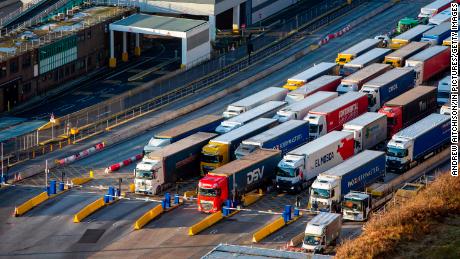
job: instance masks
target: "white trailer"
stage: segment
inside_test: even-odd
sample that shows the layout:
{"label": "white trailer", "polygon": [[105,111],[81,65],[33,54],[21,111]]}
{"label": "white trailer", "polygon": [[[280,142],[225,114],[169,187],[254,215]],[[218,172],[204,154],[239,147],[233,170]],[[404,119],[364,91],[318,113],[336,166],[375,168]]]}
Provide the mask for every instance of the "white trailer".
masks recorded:
{"label": "white trailer", "polygon": [[330,245],[334,244],[338,238],[339,238],[342,226],[342,216],[339,214],[325,212],[321,212],[308,222],[305,231],[305,235],[303,243],[302,248],[308,251],[317,252],[321,252]]}
{"label": "white trailer", "polygon": [[385,55],[386,55],[392,51],[390,49],[382,48],[375,48],[361,55],[349,62],[344,65],[340,71],[340,75],[345,76],[352,74],[368,65],[375,63],[381,63],[384,59]]}
{"label": "white trailer", "polygon": [[449,8],[437,14],[429,19],[429,24],[435,25],[439,25],[445,22],[450,22],[451,20],[451,8]]}
{"label": "white trailer", "polygon": [[335,92],[330,92],[320,91],[311,95],[304,99],[294,103],[279,110],[273,118],[278,120],[280,123],[285,122],[289,120],[300,120],[304,118],[308,113],[312,109],[337,97],[339,93]]}
{"label": "white trailer", "polygon": [[240,114],[258,106],[266,102],[271,101],[280,101],[284,100],[289,90],[277,87],[269,87],[265,89],[231,104],[227,108],[223,113],[224,118],[229,118]]}
{"label": "white trailer", "polygon": [[391,66],[387,64],[375,63],[365,67],[341,80],[341,84],[337,88],[337,92],[340,94],[345,94],[346,92],[355,91],[355,92],[359,91],[364,84],[369,81],[391,69]]}
{"label": "white trailer", "polygon": [[325,75],[316,79],[297,89],[288,93],[285,100],[290,104],[301,100],[319,91],[323,91],[334,92],[339,84],[342,77],[338,76]]}
{"label": "white trailer", "polygon": [[222,122],[215,130],[217,133],[222,134],[229,132],[244,125],[245,124],[259,118],[269,118],[273,117],[276,112],[287,103],[283,101],[270,101],[254,108]]}
{"label": "white trailer", "polygon": [[329,74],[336,74],[336,70],[337,66],[335,63],[323,62],[322,63],[315,65],[300,73],[288,79],[286,84],[283,87],[290,90],[295,90],[305,84],[321,76]]}
{"label": "white trailer", "polygon": [[384,143],[387,137],[387,118],[385,114],[378,113],[374,112],[368,112],[344,124],[342,131],[350,132],[354,134],[355,144],[355,153],[361,152],[363,150],[370,149],[375,147],[380,144]]}
{"label": "white trailer", "polygon": [[354,154],[354,141],[352,133],[339,131],[333,131],[315,140],[297,148],[287,153],[279,163],[276,179],[277,188],[280,190],[297,192],[308,186],[317,175],[343,162]]}
{"label": "white trailer", "polygon": [[444,10],[449,7],[452,0],[437,0],[421,8],[420,12],[418,16],[420,18],[429,18],[435,15],[441,11]]}

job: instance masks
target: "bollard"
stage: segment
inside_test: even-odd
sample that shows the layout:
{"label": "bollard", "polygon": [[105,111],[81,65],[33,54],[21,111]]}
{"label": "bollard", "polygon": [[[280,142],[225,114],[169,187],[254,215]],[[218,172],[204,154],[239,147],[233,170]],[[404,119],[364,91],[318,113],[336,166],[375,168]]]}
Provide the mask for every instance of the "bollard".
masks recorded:
{"label": "bollard", "polygon": [[109,201],[113,201],[114,200],[115,192],[114,187],[112,186],[110,186],[108,190],[109,200]]}
{"label": "bollard", "polygon": [[294,217],[298,217],[300,214],[300,212],[298,208],[296,208],[298,207],[294,208]]}
{"label": "bollard", "polygon": [[165,208],[166,210],[166,201],[164,198],[162,201],[161,199],[161,204],[164,210]]}
{"label": "bollard", "polygon": [[56,180],[51,180],[50,183],[50,194],[52,195],[56,194]]}
{"label": "bollard", "polygon": [[90,170],[89,172],[89,176],[90,178],[94,178],[94,174],[93,170]]}
{"label": "bollard", "polygon": [[171,200],[170,193],[166,192],[168,193],[165,193],[165,197],[164,198],[165,202],[165,206],[166,208],[170,208],[171,202]]}
{"label": "bollard", "polygon": [[47,194],[49,197],[50,193],[50,186],[47,186],[46,189]]}
{"label": "bollard", "polygon": [[121,196],[121,190],[118,188],[116,188],[116,196],[119,197]]}
{"label": "bollard", "polygon": [[59,182],[59,190],[60,192],[64,191],[64,186],[65,188],[64,182]]}
{"label": "bollard", "polygon": [[179,194],[175,194],[174,197],[174,204],[177,205],[178,205],[180,201],[179,198],[180,197]]}
{"label": "bollard", "polygon": [[226,200],[225,203],[225,209],[224,207],[223,212],[224,216],[228,216],[230,213],[230,209],[232,204],[231,200]]}
{"label": "bollard", "polygon": [[284,215],[284,219],[286,223],[291,220],[291,217],[292,205],[285,205],[285,209],[283,215]]}
{"label": "bollard", "polygon": [[104,203],[106,203],[106,204],[110,202],[110,198],[109,195],[104,195]]}

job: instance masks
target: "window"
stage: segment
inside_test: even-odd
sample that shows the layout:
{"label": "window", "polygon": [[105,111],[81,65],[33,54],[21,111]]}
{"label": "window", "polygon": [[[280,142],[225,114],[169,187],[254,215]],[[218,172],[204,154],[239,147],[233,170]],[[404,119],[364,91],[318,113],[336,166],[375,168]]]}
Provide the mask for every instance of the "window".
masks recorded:
{"label": "window", "polygon": [[31,88],[31,83],[29,83],[31,82],[27,83],[22,86],[23,92],[28,93],[26,92],[30,92]]}
{"label": "window", "polygon": [[91,30],[88,30],[86,39],[91,39]]}
{"label": "window", "polygon": [[2,63],[1,65],[0,63],[0,78],[1,78],[7,75],[6,68],[6,63]]}
{"label": "window", "polygon": [[22,68],[26,68],[30,66],[31,64],[31,55],[29,54],[27,54],[23,56],[22,64]]}
{"label": "window", "polygon": [[75,63],[72,63],[71,66],[71,74],[74,74],[75,72]]}

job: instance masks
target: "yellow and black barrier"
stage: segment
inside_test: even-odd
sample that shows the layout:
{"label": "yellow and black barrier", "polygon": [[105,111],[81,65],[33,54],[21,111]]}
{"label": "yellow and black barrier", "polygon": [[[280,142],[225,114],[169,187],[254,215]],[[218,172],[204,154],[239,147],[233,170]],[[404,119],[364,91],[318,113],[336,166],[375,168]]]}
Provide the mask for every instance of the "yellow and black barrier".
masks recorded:
{"label": "yellow and black barrier", "polygon": [[244,206],[246,207],[256,202],[262,198],[264,194],[262,190],[260,188],[258,191],[252,192],[244,195],[242,199],[243,205]]}
{"label": "yellow and black barrier", "polygon": [[196,235],[206,229],[218,222],[224,218],[223,213],[220,211],[218,211],[208,216],[204,219],[190,227],[189,230],[189,235],[191,236]]}
{"label": "yellow and black barrier", "polygon": [[283,216],[278,218],[272,222],[266,225],[254,233],[253,236],[252,242],[256,243],[261,241],[262,240],[266,237],[272,234],[285,226],[290,224],[296,221],[302,216],[297,209],[295,210],[293,219],[292,217],[291,219],[291,206],[287,205],[283,214]]}
{"label": "yellow and black barrier", "polygon": [[106,203],[103,196],[85,207],[77,213],[74,216],[74,223],[79,223],[84,219],[98,210],[107,205],[113,204],[119,200],[119,198],[115,198],[111,201]]}
{"label": "yellow and black barrier", "polygon": [[45,191],[36,196],[32,198],[20,205],[16,207],[14,212],[14,216],[18,217],[24,214],[33,208],[37,206],[45,201],[49,199],[48,193]]}
{"label": "yellow and black barrier", "polygon": [[136,221],[134,225],[134,229],[137,230],[141,229],[144,226],[161,214],[164,212],[163,206],[160,204],[155,207],[147,212],[137,220]]}
{"label": "yellow and black barrier", "polygon": [[78,177],[80,178],[75,178],[71,179],[72,186],[73,185],[82,185],[94,179],[91,177]]}

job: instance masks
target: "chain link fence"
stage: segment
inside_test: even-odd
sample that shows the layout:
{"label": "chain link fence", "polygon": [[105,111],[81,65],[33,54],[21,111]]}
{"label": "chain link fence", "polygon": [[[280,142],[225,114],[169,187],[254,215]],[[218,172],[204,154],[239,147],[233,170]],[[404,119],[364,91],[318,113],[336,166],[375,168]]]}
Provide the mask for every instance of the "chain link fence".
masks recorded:
{"label": "chain link fence", "polygon": [[148,113],[159,109],[164,106],[210,87],[222,80],[249,67],[253,63],[259,62],[291,46],[305,36],[361,4],[366,0],[360,0],[354,1],[350,4],[343,0],[328,0],[313,6],[304,13],[283,22],[273,29],[270,36],[253,38],[252,42],[255,50],[249,59],[246,52],[246,47],[242,47],[230,53],[225,53],[214,59],[188,69],[178,70],[121,95],[74,113],[61,117],[52,129],[41,130],[37,138],[40,145],[30,148],[16,150],[7,155],[9,164],[50,152],[70,144],[79,142],[92,136],[103,132],[115,126]]}

